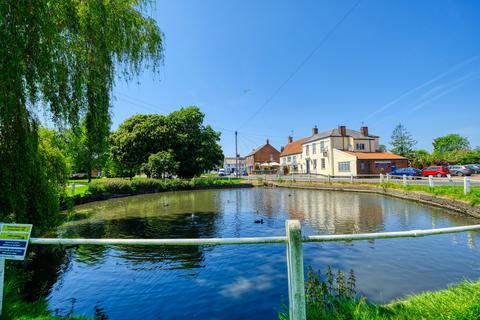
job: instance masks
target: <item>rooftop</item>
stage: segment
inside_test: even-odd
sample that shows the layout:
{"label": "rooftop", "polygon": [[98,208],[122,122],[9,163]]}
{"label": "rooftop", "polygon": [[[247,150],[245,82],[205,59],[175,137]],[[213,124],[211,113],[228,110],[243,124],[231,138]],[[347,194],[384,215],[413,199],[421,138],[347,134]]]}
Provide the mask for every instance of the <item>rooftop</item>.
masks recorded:
{"label": "rooftop", "polygon": [[294,154],[298,154],[302,153],[302,143],[308,138],[304,138],[292,142],[286,145],[283,151],[281,152],[280,157],[281,157]]}
{"label": "rooftop", "polygon": [[[304,143],[306,143],[317,140],[322,139],[329,137],[341,137],[341,136],[339,128],[335,128],[326,131],[315,134],[305,139]],[[364,136],[361,132],[354,130],[346,128],[346,137],[352,137],[355,139],[359,139],[372,140],[380,137],[373,135]]]}

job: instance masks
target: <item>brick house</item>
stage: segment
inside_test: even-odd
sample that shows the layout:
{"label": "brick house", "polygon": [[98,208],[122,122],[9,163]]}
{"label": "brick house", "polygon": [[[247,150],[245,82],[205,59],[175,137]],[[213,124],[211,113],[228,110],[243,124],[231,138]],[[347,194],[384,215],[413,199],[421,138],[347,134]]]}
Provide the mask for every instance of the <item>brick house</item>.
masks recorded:
{"label": "brick house", "polygon": [[[275,163],[279,164],[280,158],[280,152],[270,144],[268,138],[265,144],[255,149],[249,154],[245,158],[245,162],[248,174],[253,174],[254,170],[258,167],[259,168],[263,165],[272,164],[270,163]],[[273,170],[272,165],[268,170]],[[277,167],[278,170],[278,164]]]}

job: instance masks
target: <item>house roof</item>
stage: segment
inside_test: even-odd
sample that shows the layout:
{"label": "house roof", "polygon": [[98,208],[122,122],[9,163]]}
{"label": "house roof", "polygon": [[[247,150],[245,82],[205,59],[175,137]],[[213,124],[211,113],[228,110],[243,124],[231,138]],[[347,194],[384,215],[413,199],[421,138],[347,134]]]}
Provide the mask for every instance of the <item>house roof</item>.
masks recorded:
{"label": "house roof", "polygon": [[387,152],[360,152],[342,151],[344,152],[354,156],[358,159],[365,160],[390,160],[392,159],[407,160],[407,158],[391,153]]}
{"label": "house roof", "polygon": [[263,148],[269,144],[267,143],[264,144],[260,146],[255,149],[252,149],[254,150],[245,156],[246,157],[248,157],[253,155]]}
{"label": "house roof", "polygon": [[[313,135],[305,140],[303,143],[307,143],[313,141],[329,137],[341,137],[340,133],[339,128],[335,128],[323,132],[319,132],[318,134]],[[346,136],[348,137],[352,137],[356,139],[359,139],[372,140],[380,137],[373,135],[364,136],[361,132],[347,128],[346,131]]]}
{"label": "house roof", "polygon": [[281,157],[294,154],[298,154],[302,153],[302,143],[308,138],[304,138],[292,142],[286,145],[283,151],[281,152],[280,157]]}

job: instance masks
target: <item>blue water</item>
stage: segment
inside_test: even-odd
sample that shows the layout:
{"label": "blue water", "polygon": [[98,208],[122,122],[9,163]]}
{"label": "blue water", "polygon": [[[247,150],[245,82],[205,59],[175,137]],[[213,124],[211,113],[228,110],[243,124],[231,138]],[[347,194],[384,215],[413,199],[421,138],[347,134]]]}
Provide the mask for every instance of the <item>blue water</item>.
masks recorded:
{"label": "blue water", "polygon": [[[49,308],[59,315],[96,315],[104,319],[277,319],[277,311],[288,301],[285,244],[266,245],[197,246],[187,247],[95,247],[83,246],[65,249],[65,257],[56,270],[57,277],[48,295]],[[65,225],[59,231],[60,236],[99,238],[195,238],[221,237],[284,236],[284,219],[301,219],[303,234],[335,234],[436,228],[478,223],[476,219],[458,216],[442,209],[377,195],[309,190],[254,188],[250,189],[179,192],[137,196],[92,203],[76,207],[77,212],[91,214],[90,218]],[[476,245],[478,234],[470,232],[458,234],[409,239],[393,239],[370,241],[304,244],[305,265],[325,270],[328,265],[346,271],[353,269],[356,274],[358,291],[374,302],[384,302],[426,290],[441,289],[464,278],[475,279],[480,278],[480,253]],[[265,224],[255,224],[254,220],[262,218]]]}

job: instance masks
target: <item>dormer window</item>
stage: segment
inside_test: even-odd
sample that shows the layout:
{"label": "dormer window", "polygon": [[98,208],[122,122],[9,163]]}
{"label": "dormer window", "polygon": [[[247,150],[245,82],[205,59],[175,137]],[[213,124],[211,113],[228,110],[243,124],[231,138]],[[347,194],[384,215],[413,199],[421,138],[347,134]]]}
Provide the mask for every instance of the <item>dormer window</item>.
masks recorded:
{"label": "dormer window", "polygon": [[365,144],[363,143],[357,143],[356,146],[356,150],[365,150]]}

